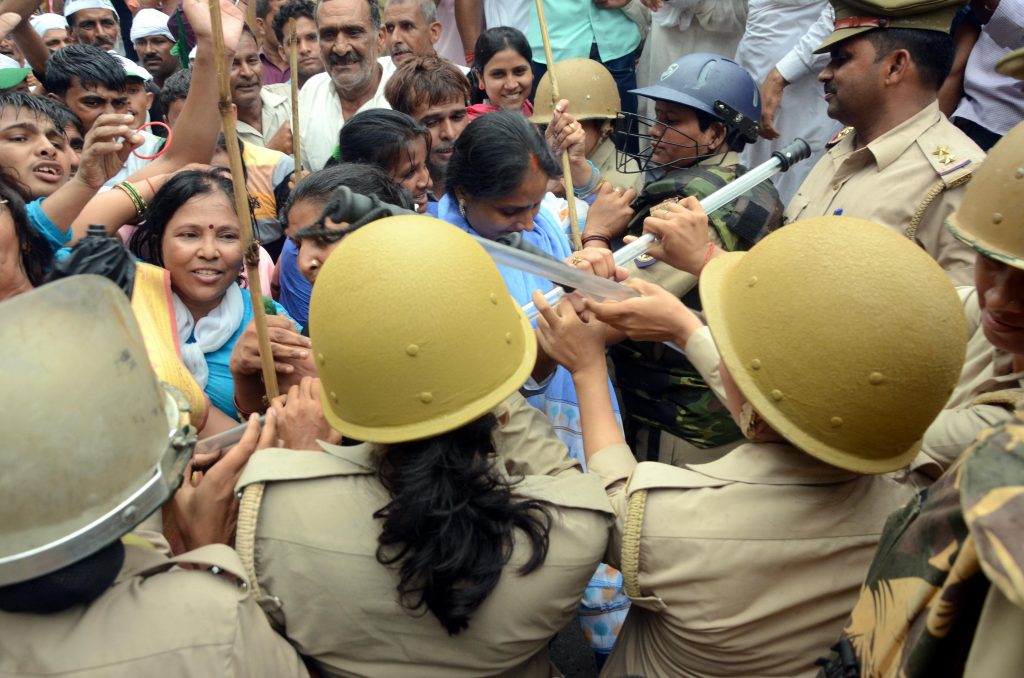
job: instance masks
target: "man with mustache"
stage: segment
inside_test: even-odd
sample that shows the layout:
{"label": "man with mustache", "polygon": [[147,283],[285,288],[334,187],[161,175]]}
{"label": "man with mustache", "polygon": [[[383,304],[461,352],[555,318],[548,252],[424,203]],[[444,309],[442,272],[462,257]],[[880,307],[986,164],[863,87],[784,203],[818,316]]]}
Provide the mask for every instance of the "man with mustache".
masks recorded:
{"label": "man with mustache", "polygon": [[426,126],[431,133],[431,148],[427,163],[433,184],[431,199],[445,194],[445,172],[454,151],[454,144],[469,122],[466,109],[471,89],[469,81],[457,66],[446,59],[434,55],[421,57],[406,62],[389,81],[385,89],[385,95],[391,107],[412,117]]}
{"label": "man with mustache", "polygon": [[254,33],[245,26],[231,64],[230,81],[233,101],[237,108],[237,134],[247,144],[275,149],[284,152],[290,152],[291,140],[290,127],[286,130],[291,119],[291,103],[288,85],[280,84],[263,87],[263,67]]}
{"label": "man with mustache", "polygon": [[141,10],[135,15],[130,32],[131,39],[139,58],[139,63],[151,74],[155,84],[162,88],[167,78],[181,68],[179,59],[171,51],[177,41],[167,26],[169,17],[159,10],[147,8]]}
{"label": "man with mustache", "polygon": [[[384,13],[385,45],[389,56],[381,60],[387,79],[398,68],[416,58],[437,55],[435,46],[442,34],[443,26],[437,19],[437,6],[434,0],[389,0]],[[458,66],[464,75],[468,75],[469,69],[464,66]]]}
{"label": "man with mustache", "polygon": [[937,94],[951,67],[954,47],[949,33],[954,13],[965,4],[964,0],[931,0],[900,9],[898,0],[832,0],[835,10],[835,31],[814,52],[829,53],[831,61],[818,77],[823,84],[828,115],[848,126],[828,143],[825,155],[819,160],[788,205],[785,216],[787,223],[820,215],[858,216],[887,226],[914,240],[940,264],[957,284],[969,284],[973,277],[974,251],[954,238],[942,224],[959,206],[967,183],[983,159],[985,153],[938,110]]}
{"label": "man with mustache", "polygon": [[330,158],[345,120],[363,110],[389,107],[383,92],[388,78],[378,58],[384,47],[384,34],[379,6],[375,0],[324,0],[317,5],[316,16],[322,59],[327,71],[310,78],[302,88],[299,98],[300,125],[305,168],[315,171],[322,169]]}
{"label": "man with mustache", "polygon": [[120,36],[120,25],[116,11],[110,0],[70,0],[65,4],[64,13],[68,21],[71,34],[75,41],[81,44],[93,45],[105,51],[115,49]]}

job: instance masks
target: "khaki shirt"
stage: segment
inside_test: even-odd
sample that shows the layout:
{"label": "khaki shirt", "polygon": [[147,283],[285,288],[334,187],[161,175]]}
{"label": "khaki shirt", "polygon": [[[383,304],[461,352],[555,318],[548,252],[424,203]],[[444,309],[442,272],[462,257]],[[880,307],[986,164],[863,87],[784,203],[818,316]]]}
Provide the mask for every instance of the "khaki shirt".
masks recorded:
{"label": "khaki shirt", "polygon": [[[517,572],[531,554],[521,532],[517,533],[511,558],[495,588],[470,619],[469,628],[452,637],[429,611],[410,612],[399,604],[397,571],[376,561],[380,522],[372,516],[391,499],[379,482],[372,446],[340,447],[322,444],[323,453],[270,449],[253,455],[238,485],[244,492],[240,513],[237,543],[262,606],[276,625],[323,676],[452,677],[467,676],[550,676],[548,642],[574,615],[583,592],[605,550],[613,515],[598,478],[580,473],[547,423],[538,421],[523,400],[516,395],[504,418],[513,438],[526,446],[522,460],[512,458],[519,447],[498,442],[506,467],[546,469],[553,475],[529,475],[515,485],[515,494],[553,503],[553,521],[546,560],[541,567],[525,577]],[[557,455],[544,460],[543,451],[556,451]]]}
{"label": "khaki shirt", "polygon": [[283,125],[290,122],[292,118],[292,109],[290,93],[290,83],[281,83],[273,85],[267,85],[261,88],[260,95],[262,106],[261,121],[262,131],[256,129],[250,125],[239,120],[235,123],[238,136],[247,144],[264,147]]}
{"label": "khaki shirt", "polygon": [[[625,444],[604,449],[589,459],[590,473],[601,475],[618,518],[606,562],[621,567],[632,608],[601,676],[617,677],[626,675],[712,678],[718,676],[807,676],[815,674],[814,662],[838,636],[858,596],[859,589],[875,551],[887,515],[914,495],[914,487],[893,477],[860,475],[827,465],[789,445],[747,443],[711,463],[678,468],[652,462],[637,464]],[[635,507],[645,499],[641,515]]]}
{"label": "khaki shirt", "polygon": [[[923,439],[923,452],[944,470],[972,444],[979,433],[986,428],[997,425],[1012,418],[1015,400],[1024,392],[1011,389],[1024,389],[1024,372],[1013,370],[1013,355],[993,346],[985,336],[981,321],[981,314],[976,290],[971,287],[958,289],[962,299],[970,336],[960,380],[943,410],[929,427]],[[1011,397],[1004,402],[985,397],[999,392]],[[920,466],[920,458],[914,462],[914,467]]]}
{"label": "khaki shirt", "polygon": [[[114,584],[92,603],[53,614],[12,614],[0,612],[0,676],[73,676],[80,678],[187,676],[305,677],[309,675],[296,651],[272,629],[246,587],[244,572],[235,552],[225,546],[208,546],[170,560],[150,547],[126,543],[124,564]],[[204,569],[180,569],[176,564],[196,563]],[[217,566],[225,573],[216,576],[205,569]]]}
{"label": "khaki shirt", "polygon": [[856,132],[851,130],[831,146],[814,167],[787,208],[785,215],[787,223],[802,219],[838,213],[872,220],[914,239],[946,270],[957,284],[972,284],[975,251],[954,238],[943,223],[961,204],[966,184],[985,157],[984,152],[940,113],[937,103],[932,103],[917,114],[863,147],[855,150]]}

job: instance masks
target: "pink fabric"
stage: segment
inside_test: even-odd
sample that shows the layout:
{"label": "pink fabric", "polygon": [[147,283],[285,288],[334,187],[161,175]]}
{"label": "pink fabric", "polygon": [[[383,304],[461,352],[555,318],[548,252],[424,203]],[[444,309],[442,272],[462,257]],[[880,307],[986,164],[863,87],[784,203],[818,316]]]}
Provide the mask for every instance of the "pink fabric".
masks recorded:
{"label": "pink fabric", "polygon": [[[489,113],[498,112],[501,108],[488,104],[475,104],[467,107],[467,114],[470,121]],[[528,100],[523,103],[522,111],[523,115],[528,118],[533,115],[533,107],[530,101]]]}

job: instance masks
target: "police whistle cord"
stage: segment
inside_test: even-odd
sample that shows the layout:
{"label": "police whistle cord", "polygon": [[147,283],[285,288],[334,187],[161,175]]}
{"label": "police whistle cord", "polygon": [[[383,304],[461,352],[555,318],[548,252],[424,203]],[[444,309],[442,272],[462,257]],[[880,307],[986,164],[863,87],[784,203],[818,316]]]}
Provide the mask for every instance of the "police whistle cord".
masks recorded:
{"label": "police whistle cord", "polygon": [[[700,203],[705,213],[709,214],[730,203],[775,174],[786,171],[796,163],[806,159],[810,156],[811,150],[807,142],[800,137],[772,154],[772,158],[747,172],[725,186],[704,198]],[[616,266],[623,266],[645,253],[656,241],[654,234],[646,233],[613,253]]]}

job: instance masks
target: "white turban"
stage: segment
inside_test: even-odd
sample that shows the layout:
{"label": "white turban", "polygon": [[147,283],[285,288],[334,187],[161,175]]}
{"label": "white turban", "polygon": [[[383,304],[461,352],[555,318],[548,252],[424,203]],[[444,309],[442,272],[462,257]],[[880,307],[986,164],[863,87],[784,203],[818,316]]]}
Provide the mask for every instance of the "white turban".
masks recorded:
{"label": "white turban", "polygon": [[89,9],[105,9],[111,11],[116,15],[116,10],[110,0],[68,0],[65,5],[64,10],[64,16],[69,17],[78,11]]}
{"label": "white turban", "polygon": [[37,34],[42,38],[48,30],[66,30],[68,27],[68,23],[65,17],[61,15],[52,13],[47,13],[39,15],[35,15],[30,18],[30,23]]}
{"label": "white turban", "polygon": [[147,8],[139,11],[133,19],[130,36],[132,42],[148,37],[161,36],[175,42],[175,38],[166,25],[170,17],[157,9]]}

